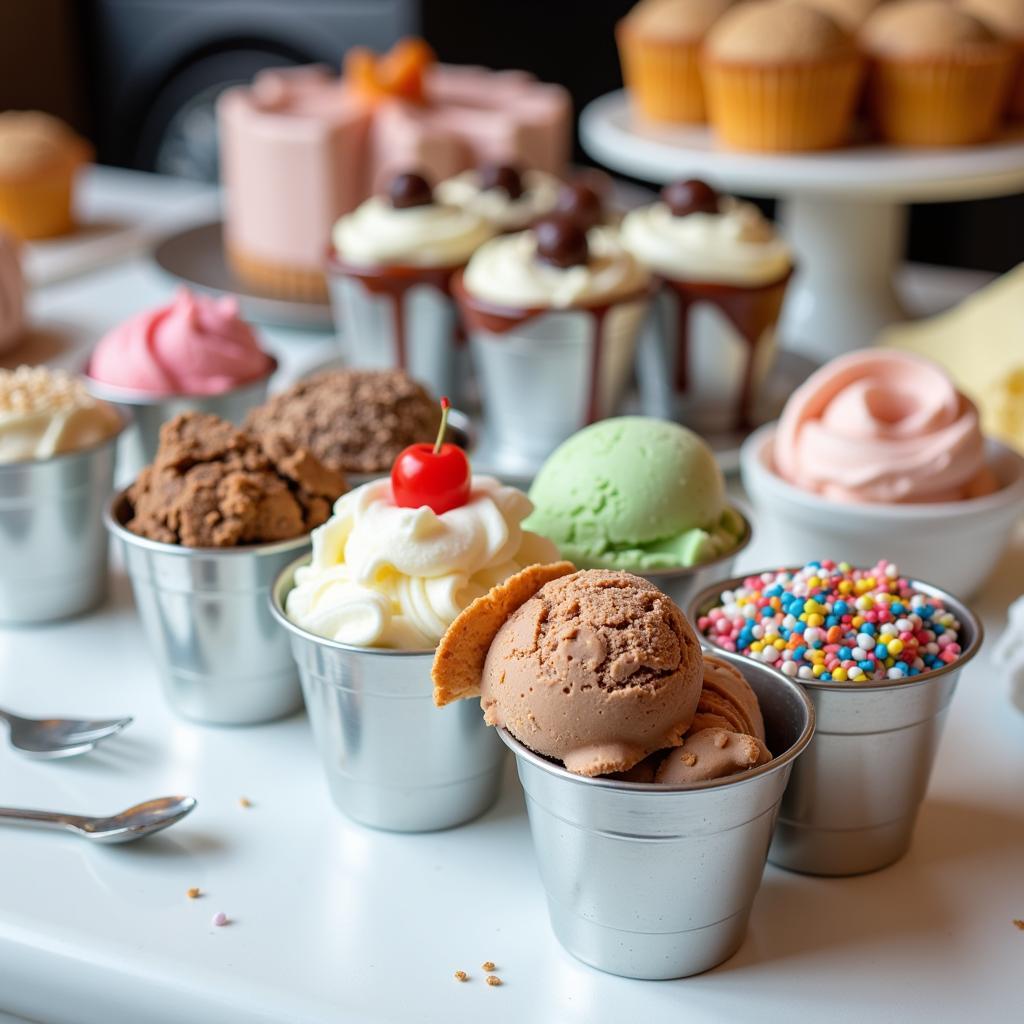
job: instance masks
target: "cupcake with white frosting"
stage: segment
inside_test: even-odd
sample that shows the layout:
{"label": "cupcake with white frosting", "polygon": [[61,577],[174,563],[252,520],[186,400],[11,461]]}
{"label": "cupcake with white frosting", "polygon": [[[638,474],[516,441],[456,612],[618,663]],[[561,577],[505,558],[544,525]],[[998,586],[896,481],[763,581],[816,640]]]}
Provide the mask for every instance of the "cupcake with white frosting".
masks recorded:
{"label": "cupcake with white frosting", "polygon": [[521,170],[514,165],[496,163],[465,171],[440,183],[435,190],[438,200],[444,204],[468,211],[482,218],[497,232],[523,231],[538,219],[554,209],[562,183],[557,177],[539,170]]}
{"label": "cupcake with white frosting", "polygon": [[614,413],[629,379],[637,333],[649,303],[651,280],[648,270],[621,243],[615,230],[599,226],[586,231],[578,221],[561,214],[539,220],[532,230],[494,238],[480,248],[453,286],[469,332],[490,440],[499,450],[516,453],[528,471],[568,436],[589,423]]}
{"label": "cupcake with white frosting", "polygon": [[672,184],[663,189],[660,201],[626,214],[621,227],[622,244],[660,280],[655,316],[650,318],[640,348],[637,367],[645,413],[665,418],[675,418],[699,430],[715,432],[749,428],[756,421],[759,392],[774,360],[776,327],[793,264],[791,251],[755,205],[719,195],[704,182],[692,180]]}
{"label": "cupcake with white frosting", "polygon": [[336,323],[350,366],[366,369],[400,369],[426,384],[433,391],[458,397],[464,375],[459,349],[457,315],[450,291],[452,276],[495,231],[486,219],[477,212],[441,202],[428,182],[419,174],[409,173],[396,176],[387,196],[374,196],[338,221],[332,233],[333,249],[328,262],[329,282]]}

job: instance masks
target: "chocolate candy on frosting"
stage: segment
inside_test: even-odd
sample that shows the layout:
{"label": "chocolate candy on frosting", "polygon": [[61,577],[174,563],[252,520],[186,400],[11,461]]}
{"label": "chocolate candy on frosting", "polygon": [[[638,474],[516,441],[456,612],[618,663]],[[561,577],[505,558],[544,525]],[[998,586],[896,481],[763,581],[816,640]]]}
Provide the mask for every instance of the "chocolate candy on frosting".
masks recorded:
{"label": "chocolate candy on frosting", "polygon": [[480,168],[480,186],[481,190],[501,189],[506,192],[510,200],[516,200],[523,195],[524,189],[521,174],[515,166],[508,164],[487,164]]}
{"label": "chocolate candy on frosting", "polygon": [[715,214],[719,212],[719,198],[717,192],[702,180],[690,179],[667,184],[661,191],[661,198],[675,217],[683,217],[698,212]]}
{"label": "chocolate candy on frosting", "polygon": [[537,222],[534,228],[537,242],[537,258],[542,262],[564,269],[569,267],[586,265],[589,259],[589,249],[585,229],[579,224],[567,216],[552,215]]}
{"label": "chocolate candy on frosting", "polygon": [[601,223],[603,219],[603,203],[599,194],[590,186],[582,182],[566,183],[559,192],[555,206],[555,212],[569,217],[587,231]]}
{"label": "chocolate candy on frosting", "polygon": [[403,173],[396,176],[392,181],[389,191],[389,197],[392,207],[396,209],[403,209],[431,205],[433,201],[433,193],[430,183],[421,175],[414,173]]}

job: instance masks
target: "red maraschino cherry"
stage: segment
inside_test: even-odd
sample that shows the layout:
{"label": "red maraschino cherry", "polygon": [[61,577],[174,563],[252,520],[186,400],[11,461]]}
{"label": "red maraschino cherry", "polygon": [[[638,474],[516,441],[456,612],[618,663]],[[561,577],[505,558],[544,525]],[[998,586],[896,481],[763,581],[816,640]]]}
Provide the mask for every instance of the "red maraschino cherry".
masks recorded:
{"label": "red maraschino cherry", "polygon": [[429,507],[438,515],[466,504],[471,492],[471,471],[468,459],[462,449],[452,443],[443,443],[450,406],[448,398],[441,398],[442,418],[436,441],[433,445],[424,442],[406,447],[397,457],[391,471],[393,498],[397,506],[407,508]]}

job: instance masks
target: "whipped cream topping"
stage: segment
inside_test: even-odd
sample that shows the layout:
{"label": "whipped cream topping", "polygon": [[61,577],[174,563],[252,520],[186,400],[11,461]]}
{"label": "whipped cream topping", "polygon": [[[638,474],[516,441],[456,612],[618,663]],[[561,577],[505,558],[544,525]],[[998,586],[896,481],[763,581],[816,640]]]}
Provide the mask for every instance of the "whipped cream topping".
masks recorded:
{"label": "whipped cream topping", "polygon": [[474,476],[468,503],[437,516],[429,507],[401,508],[394,504],[389,478],[373,481],[340,497],[328,522],[314,531],[312,562],[296,571],[294,588],[287,597],[286,610],[291,621],[315,634],[350,645],[415,650],[431,650],[454,619],[468,604],[527,565],[555,561],[559,554],[552,543],[521,528],[520,523],[533,509],[523,492],[503,485],[493,477]]}
{"label": "whipped cream topping", "polygon": [[397,209],[385,198],[376,196],[363,203],[353,212],[342,217],[335,225],[332,238],[339,259],[357,266],[402,265],[422,267],[457,267],[467,262],[476,249],[494,233],[489,225],[477,212],[439,203]]}
{"label": "whipped cream topping", "polygon": [[898,352],[867,349],[836,358],[814,373],[791,395],[780,418],[773,446],[774,463],[780,475],[795,486],[843,502],[943,502],[981,496],[999,486],[986,462],[985,449],[976,408],[954,385],[942,368],[928,360]]}
{"label": "whipped cream topping", "polygon": [[666,278],[751,286],[771,283],[785,275],[793,265],[789,246],[776,235],[773,227],[754,205],[724,196],[716,213],[697,212],[676,217],[665,203],[659,202],[628,212],[620,227],[623,245],[648,267]]}
{"label": "whipped cream topping", "polygon": [[468,210],[481,217],[499,231],[512,231],[525,229],[535,220],[554,208],[562,182],[552,175],[534,169],[522,172],[523,193],[513,200],[503,188],[482,189],[480,171],[471,169],[440,183],[435,190],[436,197],[445,204]]}
{"label": "whipped cream topping", "polygon": [[465,272],[464,285],[469,294],[483,301],[519,308],[566,308],[596,305],[632,295],[642,290],[649,281],[648,271],[622,245],[614,229],[599,227],[588,232],[590,258],[587,264],[562,268],[543,262],[537,258],[536,239],[532,231],[500,236],[483,245],[471,259]]}
{"label": "whipped cream topping", "polygon": [[49,458],[56,455],[88,448],[112,436],[121,429],[121,420],[112,407],[90,396],[82,380],[64,371],[38,367],[22,366],[13,371],[0,370],[0,464]]}

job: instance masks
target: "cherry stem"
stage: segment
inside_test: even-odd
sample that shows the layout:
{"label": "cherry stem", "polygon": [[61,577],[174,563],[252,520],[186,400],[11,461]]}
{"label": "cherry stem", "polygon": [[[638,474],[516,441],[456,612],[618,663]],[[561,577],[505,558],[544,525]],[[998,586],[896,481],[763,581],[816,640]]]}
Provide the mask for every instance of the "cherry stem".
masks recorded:
{"label": "cherry stem", "polygon": [[433,450],[433,455],[439,455],[441,450],[446,430],[449,411],[451,407],[451,403],[447,397],[442,397],[440,401],[442,411],[441,422]]}

